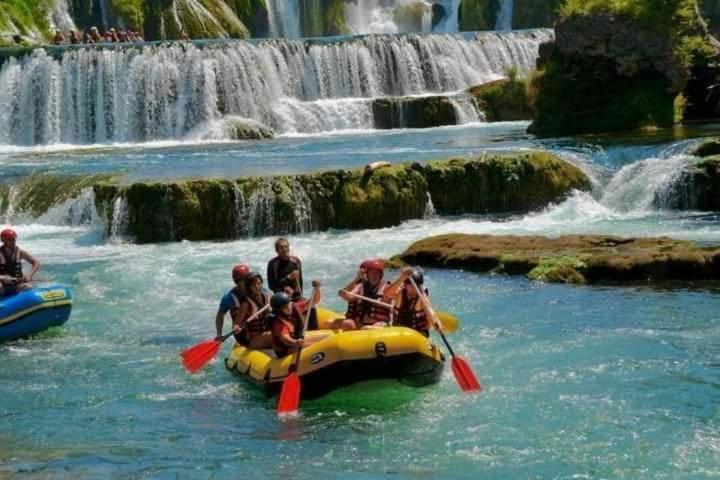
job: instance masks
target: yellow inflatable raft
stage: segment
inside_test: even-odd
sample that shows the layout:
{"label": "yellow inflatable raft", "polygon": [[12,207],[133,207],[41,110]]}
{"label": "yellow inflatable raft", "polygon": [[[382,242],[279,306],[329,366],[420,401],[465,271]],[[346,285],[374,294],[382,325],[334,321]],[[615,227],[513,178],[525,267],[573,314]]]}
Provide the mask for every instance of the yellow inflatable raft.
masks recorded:
{"label": "yellow inflatable raft", "polygon": [[[390,327],[379,329],[344,332],[329,330],[312,331],[307,333],[308,338],[317,335],[328,335],[326,339],[302,349],[298,372],[303,384],[302,394],[305,399],[317,398],[341,387],[370,380],[393,379],[408,385],[418,387],[435,383],[440,379],[444,365],[444,358],[438,347],[427,338],[415,331],[404,327]],[[294,358],[293,354],[278,360],[271,351],[252,350],[236,344],[225,361],[226,367],[236,374],[258,387],[269,397],[278,394]],[[321,328],[328,325],[332,315],[328,310],[319,310],[318,323]]]}

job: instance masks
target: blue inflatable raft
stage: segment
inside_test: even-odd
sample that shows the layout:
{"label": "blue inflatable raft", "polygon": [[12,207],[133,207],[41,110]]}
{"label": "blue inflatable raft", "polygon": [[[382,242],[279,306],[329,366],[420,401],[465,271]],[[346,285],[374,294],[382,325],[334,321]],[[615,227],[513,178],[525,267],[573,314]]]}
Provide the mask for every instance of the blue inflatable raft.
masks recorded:
{"label": "blue inflatable raft", "polygon": [[48,287],[36,288],[10,296],[0,297],[0,343],[10,340],[21,338],[44,331],[51,327],[62,325],[70,318],[72,304],[72,294],[69,288],[57,285]]}

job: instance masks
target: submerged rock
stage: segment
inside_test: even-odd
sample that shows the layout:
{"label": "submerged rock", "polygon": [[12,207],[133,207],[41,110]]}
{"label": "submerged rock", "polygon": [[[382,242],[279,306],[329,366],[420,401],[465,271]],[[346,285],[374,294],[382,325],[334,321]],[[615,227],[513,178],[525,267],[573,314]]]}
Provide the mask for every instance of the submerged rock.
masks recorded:
{"label": "submerged rock", "polygon": [[375,127],[379,129],[414,128],[428,128],[451,125],[456,125],[458,121],[456,110],[451,100],[446,96],[425,96],[421,97],[380,98],[373,100],[372,104]]}
{"label": "submerged rock", "polygon": [[229,239],[258,234],[282,234],[339,228],[349,229],[389,227],[410,219],[423,218],[430,194],[437,214],[494,213],[528,212],[562,200],[574,189],[589,189],[589,180],[578,168],[548,153],[531,151],[505,154],[486,154],[475,160],[459,159],[418,164],[400,164],[372,170],[336,171],[315,174],[264,178],[253,177],[236,180],[199,180],[168,183],[138,183],[127,186],[102,184],[95,187],[96,209],[107,219],[116,217],[119,203],[127,207],[126,234],[141,242]]}
{"label": "submerged rock", "polygon": [[531,279],[556,283],[638,282],[645,283],[673,280],[704,280],[720,278],[720,247],[704,248],[695,243],[667,238],[626,238],[591,235],[571,235],[552,238],[537,236],[505,236],[450,234],[423,239],[413,244],[394,260],[408,264],[436,268],[461,269],[476,272],[506,273],[512,275],[526,275]]}

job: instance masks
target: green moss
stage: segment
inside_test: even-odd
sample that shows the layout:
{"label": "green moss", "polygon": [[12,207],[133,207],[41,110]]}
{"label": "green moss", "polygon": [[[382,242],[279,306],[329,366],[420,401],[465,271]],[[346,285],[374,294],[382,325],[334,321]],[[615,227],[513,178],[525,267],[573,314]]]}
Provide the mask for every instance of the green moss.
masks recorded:
{"label": "green moss", "polygon": [[269,15],[266,0],[231,0],[227,3],[233,7],[237,16],[249,29],[252,37],[265,37],[269,35]]}
{"label": "green moss", "polygon": [[[50,9],[50,0],[2,0],[0,3],[0,32],[10,32],[19,31],[21,35],[32,38],[34,40],[47,40],[50,36],[49,25],[48,21]],[[12,39],[8,38],[4,41],[10,43]]]}
{"label": "green moss", "polygon": [[535,113],[535,120],[531,128],[531,132],[544,134],[618,131],[643,128],[670,127],[678,121],[675,100],[676,95],[668,92],[669,85],[666,80],[651,74],[642,74],[631,77],[609,76],[605,78],[598,78],[586,72],[596,72],[600,62],[595,59],[587,59],[592,65],[584,66],[577,61],[570,70],[560,61],[550,60],[542,70],[533,75],[529,89],[531,105]]}
{"label": "green moss", "polygon": [[0,188],[0,212],[6,213],[11,203],[16,213],[31,215],[34,218],[38,218],[52,207],[78,196],[82,190],[97,185],[104,185],[111,181],[113,177],[106,175],[80,176],[59,176],[47,174],[37,174],[25,178],[20,182],[12,186],[4,185]]}
{"label": "green moss", "polygon": [[543,27],[547,28],[552,27],[559,14],[560,7],[564,2],[564,0],[514,0],[513,15],[512,25],[514,29],[538,28]]}
{"label": "green moss", "polygon": [[145,4],[145,0],[112,0],[112,6],[113,10],[119,17],[123,19],[130,28],[134,30],[140,30],[143,28],[145,17],[145,13],[144,8]]}
{"label": "green moss", "polygon": [[493,30],[496,24],[497,16],[499,9],[499,0],[462,0],[458,12],[459,29],[462,31],[470,31]]}
{"label": "green moss", "polygon": [[561,255],[559,256],[541,258],[537,266],[530,271],[527,275],[531,280],[552,282],[553,283],[587,283],[581,272],[586,266],[585,262],[579,257]]}
{"label": "green moss", "polygon": [[530,106],[527,90],[527,80],[517,79],[515,75],[510,75],[510,79],[497,81],[473,87],[469,90],[470,95],[475,99],[479,107],[485,114],[487,122],[502,121],[524,120],[532,118],[532,110]]}
{"label": "green moss", "polygon": [[359,172],[344,180],[335,202],[336,206],[336,223],[339,228],[366,228],[392,226],[410,218],[421,218],[425,209],[427,186],[427,182],[421,173],[405,165],[379,169],[368,175]]}
{"label": "green moss", "polygon": [[345,17],[344,2],[341,0],[300,0],[300,22],[303,36],[330,36],[341,35],[345,33]]}

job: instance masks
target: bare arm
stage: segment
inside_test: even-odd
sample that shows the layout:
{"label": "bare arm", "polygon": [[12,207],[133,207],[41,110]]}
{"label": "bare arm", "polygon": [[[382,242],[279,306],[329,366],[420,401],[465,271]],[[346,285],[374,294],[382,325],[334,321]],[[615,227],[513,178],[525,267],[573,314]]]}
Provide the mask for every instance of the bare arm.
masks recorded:
{"label": "bare arm", "polygon": [[20,258],[26,261],[32,265],[31,271],[29,275],[24,275],[24,282],[31,282],[34,276],[40,268],[40,262],[33,256],[24,250],[20,249]]}
{"label": "bare arm", "polygon": [[222,335],[223,328],[224,324],[224,318],[225,314],[221,312],[217,312],[215,320],[216,332],[216,336],[219,337]]}
{"label": "bare arm", "polygon": [[354,291],[357,287],[358,282],[364,277],[365,273],[365,269],[359,269],[356,275],[344,288],[339,291],[339,296],[348,303],[358,300],[353,297],[347,294],[346,291]]}
{"label": "bare arm", "polygon": [[406,267],[402,269],[402,270],[398,278],[393,282],[387,286],[384,290],[383,296],[388,299],[393,299],[397,295],[398,291],[402,288],[404,281],[412,275],[413,271],[412,267]]}

